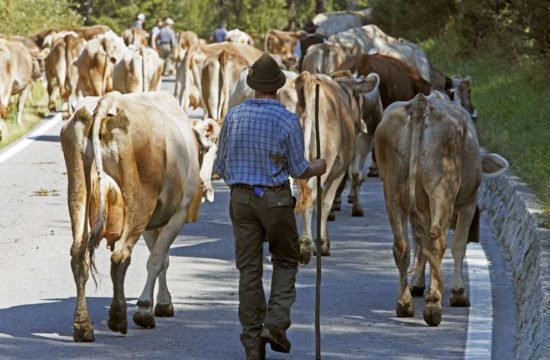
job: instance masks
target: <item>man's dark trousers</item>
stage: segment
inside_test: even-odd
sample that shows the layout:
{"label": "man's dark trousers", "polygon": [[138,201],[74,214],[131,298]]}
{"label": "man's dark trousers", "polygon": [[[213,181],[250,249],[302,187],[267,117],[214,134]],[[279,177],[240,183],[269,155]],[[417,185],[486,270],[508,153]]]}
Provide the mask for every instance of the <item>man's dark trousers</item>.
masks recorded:
{"label": "man's dark trousers", "polygon": [[[262,196],[257,195],[253,190],[239,187],[233,187],[231,196],[230,209],[230,214],[233,226],[236,252],[236,265],[240,272],[239,291],[239,318],[243,328],[241,339],[245,347],[252,347],[257,346],[260,340],[259,336],[263,325],[269,328],[276,328],[286,331],[290,325],[290,307],[294,303],[296,296],[295,284],[299,258],[299,244],[294,211],[294,200],[289,187],[277,191],[265,190]],[[262,283],[263,265],[263,244],[266,239],[269,243],[269,248],[273,270],[269,302],[267,305]]]}

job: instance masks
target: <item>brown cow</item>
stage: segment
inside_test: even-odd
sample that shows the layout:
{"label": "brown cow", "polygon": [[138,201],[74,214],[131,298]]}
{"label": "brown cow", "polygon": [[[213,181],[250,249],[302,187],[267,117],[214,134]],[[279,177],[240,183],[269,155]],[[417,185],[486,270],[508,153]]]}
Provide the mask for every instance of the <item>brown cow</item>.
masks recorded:
{"label": "brown cow", "polygon": [[288,58],[293,56],[293,50],[297,43],[300,39],[302,34],[301,32],[290,32],[271,29],[265,34],[264,41],[264,51],[276,55],[280,55],[284,59]]}
{"label": "brown cow", "polygon": [[7,116],[7,109],[11,95],[19,95],[18,101],[17,124],[22,126],[22,117],[25,100],[31,88],[32,72],[33,71],[32,58],[26,47],[21,42],[0,39],[0,134],[0,142],[7,133],[7,128],[5,124],[5,120]]}
{"label": "brown cow", "polygon": [[[425,298],[424,319],[429,326],[437,326],[441,322],[442,314],[441,303],[443,295],[441,264],[446,246],[446,237],[454,214],[457,218],[452,246],[455,269],[451,290],[451,306],[469,306],[469,301],[464,291],[464,282],[462,276],[462,264],[468,240],[479,238],[478,229],[471,228],[472,220],[476,214],[477,195],[482,173],[501,174],[508,166],[507,161],[495,154],[481,156],[476,133],[469,115],[464,109],[448,100],[445,95],[435,92],[427,97],[420,93],[411,101],[394,103],[385,110],[383,118],[375,133],[375,145],[384,187],[384,194],[389,221],[394,235],[393,255],[399,271],[400,287],[396,305],[397,317],[413,317],[414,307],[407,279],[407,269],[410,257],[407,230],[409,217],[412,224],[414,242],[419,246],[423,261],[430,264],[430,289]],[[413,285],[424,290],[424,272],[419,271],[413,280]]]}
{"label": "brown cow", "polygon": [[[168,250],[184,224],[197,221],[201,200],[200,159],[200,149],[211,144],[216,138],[205,139],[208,134],[195,135],[186,114],[171,95],[161,92],[137,93],[122,95],[116,91],[101,98],[85,98],[83,106],[64,124],[60,135],[68,176],[68,200],[73,238],[71,250],[71,265],[77,289],[77,302],[73,326],[73,339],[78,342],[94,342],[94,335],[86,304],[86,284],[93,261],[94,250],[104,238],[113,253],[111,257],[111,270],[114,292],[109,313],[108,327],[113,331],[127,334],[127,309],[124,293],[124,280],[134,246],[142,234],[151,253],[147,262],[147,281],[137,303],[138,308],[133,316],[134,324],[146,328],[155,328],[155,316],[174,316],[174,310],[167,284],[166,272],[169,264]],[[156,306],[153,300],[155,283],[159,282]]]}
{"label": "brown cow", "polygon": [[73,28],[63,29],[51,29],[43,31],[31,37],[31,38],[40,48],[44,48],[44,40],[50,33],[55,32],[68,31],[72,31],[76,33],[83,38],[88,41],[97,36],[105,33],[111,29],[107,26],[103,25],[92,25],[94,26],[89,26]]}
{"label": "brown cow", "polygon": [[76,96],[78,77],[78,70],[73,63],[80,55],[87,41],[82,38],[73,34],[69,34],[57,42],[51,50],[45,61],[46,78],[48,83],[47,87],[49,98],[48,107],[50,111],[55,111],[56,106],[55,101],[55,90],[58,88],[63,101],[63,105],[67,103],[69,115],[72,115],[71,99]]}

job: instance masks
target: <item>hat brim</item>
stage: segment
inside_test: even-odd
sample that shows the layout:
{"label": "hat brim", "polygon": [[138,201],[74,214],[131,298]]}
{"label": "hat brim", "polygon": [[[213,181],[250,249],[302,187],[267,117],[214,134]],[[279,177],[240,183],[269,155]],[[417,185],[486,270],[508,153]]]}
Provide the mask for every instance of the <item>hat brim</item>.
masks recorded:
{"label": "hat brim", "polygon": [[283,72],[281,71],[276,79],[268,81],[262,81],[251,76],[247,76],[247,85],[254,90],[257,90],[266,93],[275,93],[279,89],[284,86],[285,82],[286,82],[286,78]]}

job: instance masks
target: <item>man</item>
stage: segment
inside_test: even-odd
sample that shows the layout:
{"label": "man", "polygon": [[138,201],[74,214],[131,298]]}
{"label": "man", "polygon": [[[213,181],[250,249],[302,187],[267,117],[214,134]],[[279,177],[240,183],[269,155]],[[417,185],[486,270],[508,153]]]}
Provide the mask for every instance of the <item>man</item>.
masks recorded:
{"label": "man", "polygon": [[174,23],[171,18],[166,18],[164,25],[161,29],[156,37],[156,41],[157,47],[159,51],[159,56],[165,61],[164,66],[163,75],[167,76],[175,73],[172,60],[175,55],[176,48],[177,44],[176,37],[175,33],[172,27]]}
{"label": "man", "polygon": [[[232,221],[236,252],[236,265],[240,272],[239,289],[239,318],[243,329],[240,337],[249,360],[265,359],[265,343],[270,343],[272,350],[289,353],[291,345],[285,334],[290,325],[290,308],[296,297],[295,283],[299,259],[299,243],[294,212],[294,201],[288,179],[289,175],[296,178],[305,179],[324,174],[326,170],[325,159],[317,159],[308,164],[304,157],[304,138],[298,117],[284,108],[276,99],[277,90],[285,84],[286,77],[273,58],[266,53],[251,66],[246,82],[255,92],[255,97],[231,109],[226,116],[220,138],[217,158],[214,170],[231,187],[230,216]],[[272,256],[273,270],[269,303],[266,302],[262,281],[263,265],[263,244],[266,239],[269,243],[269,250]]]}
{"label": "man", "polygon": [[130,28],[136,28],[142,30],[144,29],[143,26],[145,19],[145,15],[142,13],[141,13],[137,15],[136,19],[132,24]]}
{"label": "man", "polygon": [[298,69],[302,72],[302,65],[303,59],[307,53],[307,49],[312,45],[326,42],[326,37],[320,34],[316,33],[317,26],[311,21],[307,21],[304,25],[303,29],[307,34],[299,40],[293,50],[294,56],[299,59]]}
{"label": "man", "polygon": [[216,29],[215,30],[213,34],[213,41],[214,43],[223,42],[226,40],[227,35],[228,31],[227,32],[226,26],[227,26],[225,22],[222,22],[218,28]]}
{"label": "man", "polygon": [[159,32],[163,25],[163,22],[161,18],[158,18],[156,21],[155,26],[152,28],[151,33],[151,47],[157,51],[158,52],[159,50],[157,46],[156,40],[156,36],[157,38]]}

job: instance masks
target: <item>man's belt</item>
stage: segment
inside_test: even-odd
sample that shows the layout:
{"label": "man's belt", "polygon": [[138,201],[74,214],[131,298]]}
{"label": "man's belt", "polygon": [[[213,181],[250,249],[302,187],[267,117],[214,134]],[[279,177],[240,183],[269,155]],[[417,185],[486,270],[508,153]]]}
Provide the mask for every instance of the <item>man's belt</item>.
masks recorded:
{"label": "man's belt", "polygon": [[233,188],[241,188],[251,190],[260,189],[264,191],[276,191],[281,190],[290,189],[290,186],[288,182],[279,185],[273,186],[254,185],[244,184],[235,184],[230,187]]}

